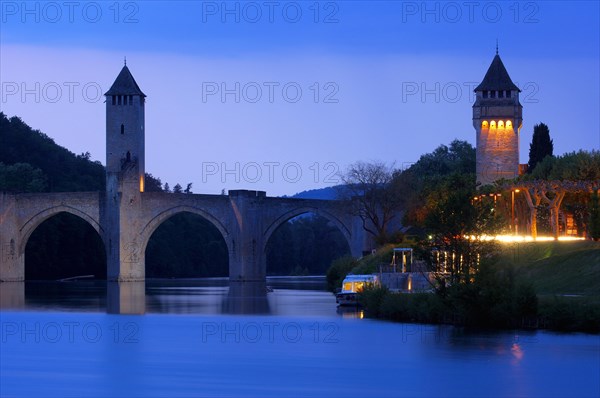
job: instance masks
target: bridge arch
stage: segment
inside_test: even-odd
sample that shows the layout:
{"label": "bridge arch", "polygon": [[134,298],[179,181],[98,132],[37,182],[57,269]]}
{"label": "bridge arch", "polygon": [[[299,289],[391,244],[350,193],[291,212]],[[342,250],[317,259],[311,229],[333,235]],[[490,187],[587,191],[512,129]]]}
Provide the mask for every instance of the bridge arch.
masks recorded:
{"label": "bridge arch", "polygon": [[177,214],[184,213],[189,213],[201,216],[208,221],[219,230],[224,240],[227,247],[229,257],[231,260],[232,249],[230,232],[227,229],[215,216],[203,209],[191,206],[180,205],[167,209],[155,216],[145,225],[140,234],[142,238],[141,252],[145,253],[149,241],[152,235],[161,224],[168,219]]}
{"label": "bridge arch", "polygon": [[347,226],[337,217],[331,213],[325,210],[310,206],[305,206],[293,209],[281,215],[268,226],[263,235],[263,253],[266,253],[266,251],[269,240],[274,232],[282,225],[293,218],[308,213],[312,213],[316,215],[321,216],[332,222],[342,234],[346,240],[349,248],[351,249],[352,247],[351,233]]}
{"label": "bridge arch", "polygon": [[106,247],[105,236],[103,229],[98,220],[77,208],[65,205],[58,205],[46,209],[30,217],[20,228],[19,233],[21,237],[18,249],[20,256],[24,254],[29,239],[32,233],[45,221],[52,217],[61,213],[69,213],[82,219],[92,226],[96,231],[100,237],[104,246]]}

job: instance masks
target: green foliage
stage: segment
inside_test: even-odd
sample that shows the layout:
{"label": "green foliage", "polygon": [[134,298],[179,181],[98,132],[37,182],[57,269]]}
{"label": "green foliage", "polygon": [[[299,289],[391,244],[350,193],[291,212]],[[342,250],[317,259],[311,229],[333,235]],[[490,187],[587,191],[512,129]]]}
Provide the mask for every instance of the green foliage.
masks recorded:
{"label": "green foliage", "polygon": [[334,291],[341,287],[343,280],[346,276],[357,264],[357,260],[350,256],[344,256],[333,261],[326,273],[326,278],[329,291]]}
{"label": "green foliage", "polygon": [[383,264],[390,264],[392,259],[392,250],[394,245],[389,244],[380,248],[373,254],[368,255],[363,257],[352,270],[352,274],[371,274],[379,271],[379,266]]}
{"label": "green foliage", "polygon": [[468,142],[455,140],[449,146],[441,145],[431,153],[422,155],[418,161],[406,170],[396,172],[392,183],[401,201],[400,206],[405,210],[404,223],[422,227],[425,223],[425,220],[434,206],[450,192],[455,188],[451,184],[458,182],[461,186],[474,185],[475,177],[475,150]]}
{"label": "green foliage", "polygon": [[389,291],[386,287],[382,286],[366,286],[362,291],[358,293],[358,301],[365,309],[367,316],[372,317],[379,317],[381,314],[381,310],[382,304],[385,298],[389,295]]}
{"label": "green foliage", "polygon": [[590,236],[593,240],[598,241],[600,240],[600,200],[598,192],[593,192],[590,207],[590,219],[589,223],[590,227]]}
{"label": "green foliage", "polygon": [[436,293],[392,293],[384,288],[374,288],[366,289],[359,296],[368,316],[379,317],[407,322],[450,323],[476,327],[485,327],[508,328],[523,325],[525,319],[537,317],[538,303],[536,294],[531,284],[516,282],[514,275],[510,269],[488,265],[484,267],[475,275],[474,282],[467,284],[463,283],[447,286]]}
{"label": "green foliage", "polygon": [[600,300],[598,296],[594,297],[567,297],[553,296],[551,297],[541,297],[539,305],[539,315],[542,321],[542,325],[546,328],[554,330],[566,331],[570,332],[579,331],[590,333],[600,333]]}
{"label": "green foliage", "polygon": [[567,153],[563,155],[555,157],[548,157],[539,162],[535,169],[531,173],[531,179],[559,180],[588,181],[596,180],[600,179],[600,151],[596,150],[589,151],[579,150],[581,151]]}
{"label": "green foliage", "polygon": [[15,193],[28,192],[42,192],[46,189],[47,183],[46,177],[40,169],[34,167],[27,163],[17,163],[10,165],[6,165],[0,161],[0,191]]}
{"label": "green foliage", "polygon": [[[600,333],[600,245],[594,242],[584,241],[580,242],[540,242],[515,246],[505,246],[498,256],[487,259],[473,277],[473,282],[444,285],[434,293],[419,293],[405,294],[382,291],[365,293],[374,295],[364,299],[367,315],[404,322],[449,323],[474,327],[509,328],[519,327]],[[539,292],[551,294],[537,297]],[[590,295],[577,297],[578,292]],[[570,296],[555,296],[566,294]]]}
{"label": "green foliage", "polygon": [[145,184],[144,191],[147,192],[163,192],[161,179],[159,178],[154,177],[153,175],[149,173],[145,173],[145,181],[144,179]]}
{"label": "green foliage", "polygon": [[106,279],[106,257],[102,240],[96,231],[86,222],[77,216],[67,213],[60,213],[42,223],[32,234],[26,246],[25,255],[26,260],[25,275],[26,280],[48,280],[65,278],[84,275],[94,275],[98,279]]}
{"label": "green foliage", "polygon": [[535,124],[534,128],[532,140],[529,151],[528,174],[534,171],[539,163],[547,157],[553,157],[553,140],[550,139],[550,134],[548,126],[543,123]]}
{"label": "green foliage", "polygon": [[172,277],[184,278],[201,277],[217,277],[228,276],[228,251],[224,240],[219,230],[207,220],[197,215],[186,213],[181,213],[173,216],[160,225],[149,240],[146,251],[146,276],[155,278]]}
{"label": "green foliage", "polygon": [[439,194],[429,202],[425,223],[426,229],[431,239],[423,243],[422,252],[430,252],[435,249],[448,253],[453,259],[447,264],[446,271],[450,273],[449,284],[470,283],[474,276],[478,272],[480,261],[494,254],[497,249],[496,243],[477,238],[486,235],[495,235],[502,227],[502,220],[495,210],[493,201],[473,200],[476,193],[474,182],[469,176],[457,174],[451,174],[439,185]]}
{"label": "green foliage", "polygon": [[267,273],[271,275],[297,275],[301,274],[316,275],[321,275],[325,274],[332,261],[349,253],[348,243],[337,227],[325,218],[310,214],[297,217],[280,226],[270,238],[266,248]]}
{"label": "green foliage", "polygon": [[600,295],[600,243],[589,241],[579,241],[575,242],[539,242],[517,243],[503,248],[498,261],[503,264],[514,266],[515,276],[521,280],[531,282],[538,294],[575,294]]}
{"label": "green foliage", "polygon": [[[23,181],[17,183],[19,191],[31,189],[35,192],[43,191],[48,192],[103,191],[105,187],[105,175],[103,166],[98,162],[91,162],[89,153],[77,155],[58,145],[50,138],[38,130],[34,130],[17,117],[8,118],[0,111],[0,161],[8,166],[26,163],[34,170],[28,170],[26,176],[34,179],[29,182]],[[38,173],[40,169],[44,176]]]}

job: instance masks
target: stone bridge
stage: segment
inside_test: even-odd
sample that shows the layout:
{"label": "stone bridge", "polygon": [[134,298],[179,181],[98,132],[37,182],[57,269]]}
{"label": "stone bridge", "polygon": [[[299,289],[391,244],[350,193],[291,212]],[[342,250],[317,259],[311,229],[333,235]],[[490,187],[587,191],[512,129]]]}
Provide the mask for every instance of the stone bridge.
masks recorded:
{"label": "stone bridge", "polygon": [[145,192],[145,95],[125,65],[106,94],[106,192],[19,194],[0,193],[0,281],[23,281],[25,273],[25,248],[32,233],[43,221],[62,212],[74,214],[89,223],[101,237],[107,253],[107,278],[112,281],[143,281],[145,277],[145,250],[152,233],[169,217],[184,212],[200,215],[209,221],[221,232],[229,252],[229,275],[231,280],[246,281],[264,280],[266,273],[265,250],[268,240],[276,229],[291,218],[310,212],[323,216],[335,224],[347,240],[352,255],[361,256],[366,241],[360,218],[351,216],[340,202],[268,197],[264,191],[234,190],[227,195],[181,194],[158,192]]}
{"label": "stone bridge", "polygon": [[[229,257],[229,275],[231,280],[264,280],[266,273],[265,249],[270,237],[279,226],[298,215],[313,213],[324,217],[334,224],[347,240],[352,256],[361,256],[365,243],[365,236],[360,218],[351,216],[339,201],[314,200],[268,197],[261,191],[234,190],[225,195],[181,194],[157,192],[141,192],[127,202],[126,226],[122,224],[119,233],[111,230],[110,209],[104,192],[51,193],[37,194],[0,194],[0,242],[1,248],[0,281],[23,281],[25,273],[25,251],[28,239],[40,224],[54,215],[65,212],[78,216],[92,226],[100,236],[107,251],[108,273],[109,280],[126,281],[140,281],[145,279],[145,249],[152,234],[165,220],[179,213],[191,213],[201,216],[213,224],[220,232],[227,246]],[[114,242],[119,243],[116,248]]]}

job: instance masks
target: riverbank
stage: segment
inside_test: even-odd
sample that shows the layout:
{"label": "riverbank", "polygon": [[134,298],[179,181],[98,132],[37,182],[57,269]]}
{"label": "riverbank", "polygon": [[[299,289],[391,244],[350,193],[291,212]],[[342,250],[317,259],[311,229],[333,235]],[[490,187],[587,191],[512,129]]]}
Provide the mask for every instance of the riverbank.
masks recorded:
{"label": "riverbank", "polygon": [[[506,245],[501,247],[499,255],[484,266],[473,284],[452,286],[436,293],[393,293],[384,288],[375,288],[365,291],[360,298],[367,316],[404,322],[433,323],[451,324],[471,327],[543,329],[573,332],[600,333],[600,243],[588,241],[570,242],[532,242]],[[375,261],[386,257],[389,248],[383,248],[380,252],[355,263],[352,272],[369,271]]]}

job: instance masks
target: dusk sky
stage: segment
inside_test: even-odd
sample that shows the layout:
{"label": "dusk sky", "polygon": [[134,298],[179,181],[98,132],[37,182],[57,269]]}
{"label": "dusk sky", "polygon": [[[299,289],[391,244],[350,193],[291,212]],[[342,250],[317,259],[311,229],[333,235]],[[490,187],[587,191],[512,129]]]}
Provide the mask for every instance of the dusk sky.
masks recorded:
{"label": "dusk sky", "polygon": [[265,189],[270,196],[285,195],[336,184],[336,172],[359,160],[381,160],[402,169],[440,145],[459,139],[475,144],[475,131],[472,124],[473,89],[483,78],[499,44],[500,55],[513,81],[520,87],[524,119],[520,142],[520,163],[526,163],[534,125],[542,121],[549,126],[555,154],[579,150],[600,149],[600,7],[598,2],[410,2],[406,1],[260,2],[141,1],[137,2],[1,2],[0,56],[1,110],[10,117],[15,115],[77,154],[89,151],[94,159],[105,163],[105,109],[103,96],[121,70],[125,55],[131,72],[146,95],[146,171],[172,185],[192,182],[194,193],[220,193],[221,189]]}

